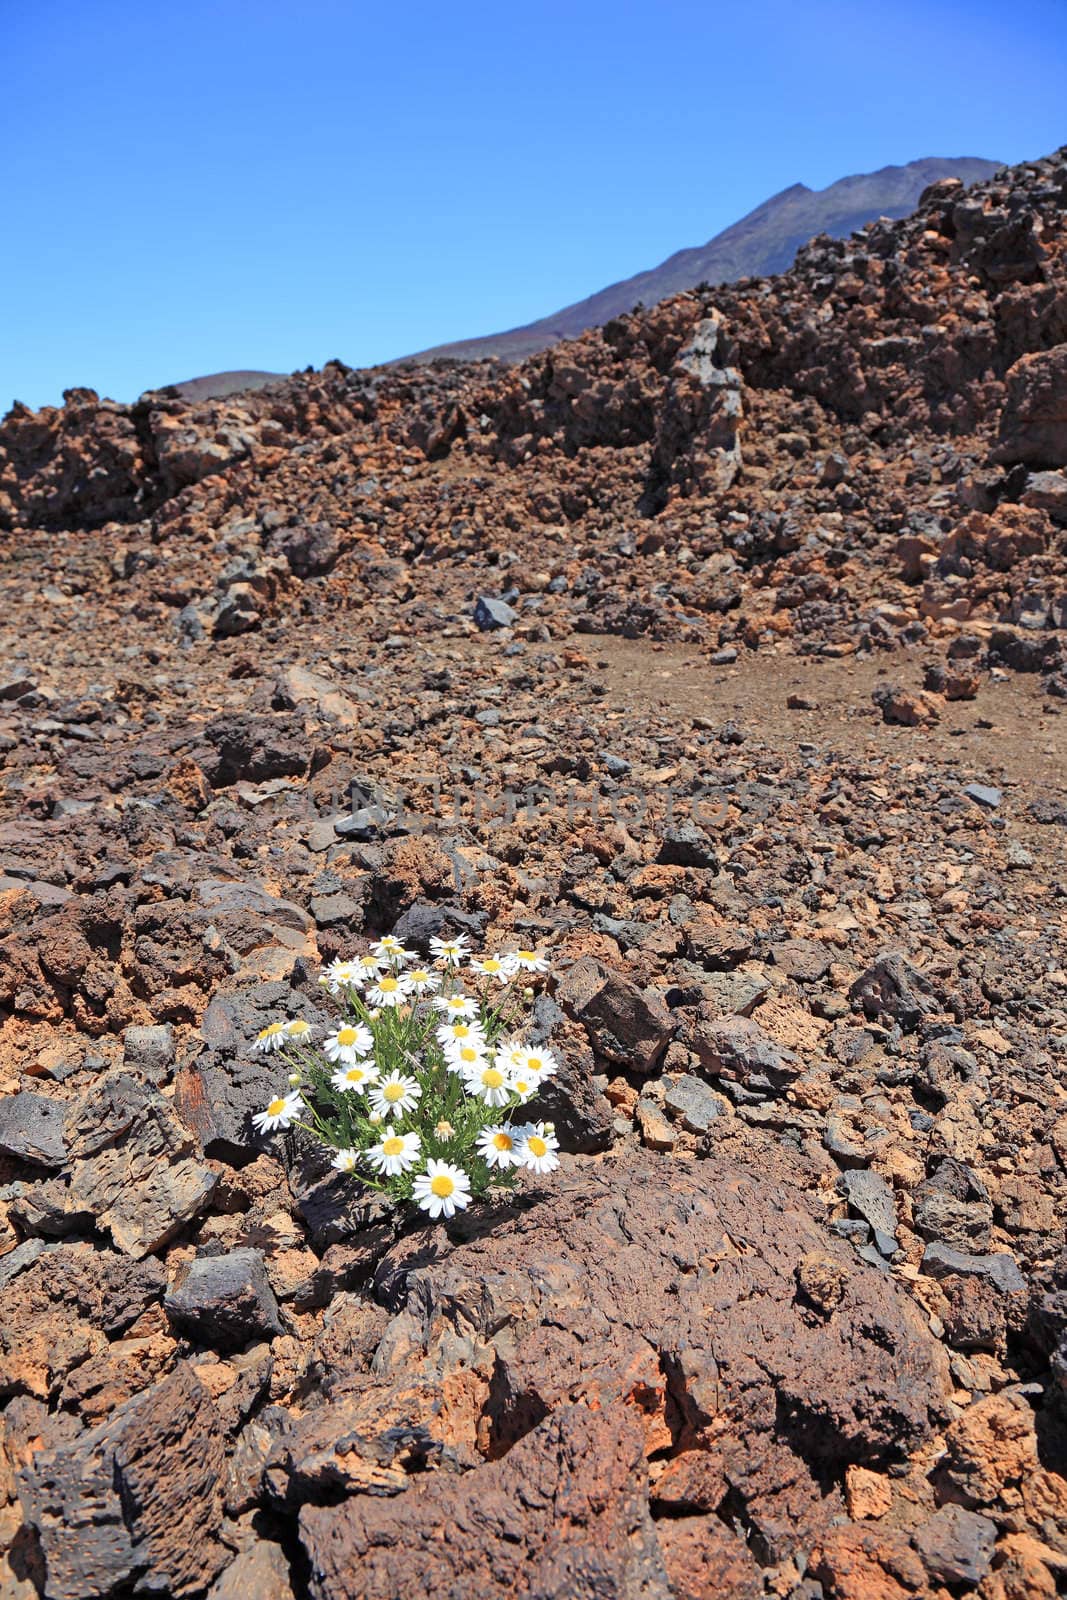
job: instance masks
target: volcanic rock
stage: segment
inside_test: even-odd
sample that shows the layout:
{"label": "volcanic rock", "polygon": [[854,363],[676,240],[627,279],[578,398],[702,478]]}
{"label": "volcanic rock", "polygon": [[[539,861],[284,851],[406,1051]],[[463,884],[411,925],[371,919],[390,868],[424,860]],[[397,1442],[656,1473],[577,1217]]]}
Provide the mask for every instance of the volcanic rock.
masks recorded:
{"label": "volcanic rock", "polygon": [[259,1250],[239,1249],[222,1256],[201,1256],[191,1261],[168,1290],[163,1303],[173,1324],[199,1342],[224,1351],[240,1349],[256,1339],[269,1338],[284,1331]]}

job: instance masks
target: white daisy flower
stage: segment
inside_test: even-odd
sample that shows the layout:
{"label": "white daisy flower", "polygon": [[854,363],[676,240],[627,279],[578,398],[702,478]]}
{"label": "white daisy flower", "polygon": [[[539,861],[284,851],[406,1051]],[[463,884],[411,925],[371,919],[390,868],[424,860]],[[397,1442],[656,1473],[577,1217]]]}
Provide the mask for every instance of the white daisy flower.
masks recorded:
{"label": "white daisy flower", "polygon": [[369,1096],[372,1108],[383,1117],[391,1115],[398,1116],[415,1108],[421,1096],[421,1087],[414,1077],[394,1072],[387,1077],[379,1079],[370,1089]]}
{"label": "white daisy flower", "polygon": [[403,982],[406,992],[418,996],[434,993],[440,986],[441,980],[440,976],[424,968],[418,967],[408,970],[403,976]]}
{"label": "white daisy flower", "polygon": [[373,1062],[366,1060],[353,1060],[339,1064],[331,1078],[331,1086],[340,1092],[362,1092],[378,1080],[380,1075],[378,1066]]}
{"label": "white daisy flower", "polygon": [[303,1099],[300,1093],[295,1091],[273,1099],[263,1112],[255,1114],[252,1119],[255,1126],[260,1133],[288,1128],[298,1117],[304,1105]]}
{"label": "white daisy flower", "polygon": [[381,962],[396,965],[402,964],[411,958],[411,954],[393,935],[387,935],[372,945],[372,954]]}
{"label": "white daisy flower", "polygon": [[334,960],[320,976],[319,982],[328,989],[331,994],[337,995],[345,988],[357,985],[360,976],[356,964],[350,961]]}
{"label": "white daisy flower", "polygon": [[359,1160],[359,1152],[353,1148],[344,1148],[337,1151],[331,1164],[332,1168],[344,1172],[349,1173],[355,1170]]}
{"label": "white daisy flower", "polygon": [[356,987],[362,987],[368,983],[374,982],[382,971],[385,965],[383,961],[373,954],[364,954],[349,963],[354,975],[353,982]]}
{"label": "white daisy flower", "polygon": [[549,970],[549,963],[546,957],[539,951],[527,949],[518,949],[508,954],[504,959],[512,975],[521,971],[542,973]]}
{"label": "white daisy flower", "polygon": [[502,1125],[485,1128],[479,1136],[477,1145],[478,1153],[491,1168],[509,1169],[517,1164],[517,1140],[513,1129]]}
{"label": "white daisy flower", "polygon": [[510,980],[512,974],[503,958],[495,956],[488,956],[479,961],[471,959],[470,966],[472,971],[480,975],[495,979],[500,983],[506,985]]}
{"label": "white daisy flower", "polygon": [[526,1047],[519,1041],[508,1037],[498,1040],[494,1056],[494,1063],[502,1070],[509,1073],[519,1070],[522,1066]]}
{"label": "white daisy flower", "polygon": [[524,1104],[534,1097],[541,1086],[540,1081],[523,1073],[520,1068],[508,1073],[508,1084],[512,1092],[518,1096],[520,1103]]}
{"label": "white daisy flower", "polygon": [[413,1187],[413,1197],[421,1209],[427,1211],[431,1218],[452,1217],[457,1209],[465,1209],[470,1202],[470,1178],[460,1167],[442,1161],[430,1159],[427,1163],[426,1170],[415,1179]]}
{"label": "white daisy flower", "polygon": [[280,1022],[273,1022],[259,1032],[251,1047],[252,1051],[258,1053],[272,1053],[280,1049],[287,1042],[286,1025]]}
{"label": "white daisy flower", "polygon": [[470,1019],[476,1016],[478,1009],[478,1003],[476,999],[466,995],[461,992],[457,992],[446,996],[436,996],[433,1002],[434,1007],[450,1019]]}
{"label": "white daisy flower", "polygon": [[312,1025],[303,1018],[289,1020],[284,1026],[284,1031],[288,1039],[297,1043],[307,1043],[312,1035]]}
{"label": "white daisy flower", "polygon": [[460,934],[451,939],[432,937],[429,942],[431,953],[436,960],[448,966],[459,966],[469,951],[468,935]]}
{"label": "white daisy flower", "polygon": [[485,1063],[484,1047],[479,1043],[470,1042],[451,1046],[446,1052],[447,1063],[450,1071],[457,1073],[465,1077],[479,1068]]}
{"label": "white daisy flower", "polygon": [[453,1051],[471,1045],[483,1051],[486,1043],[484,1033],[479,1024],[462,1020],[442,1023],[436,1030],[436,1038],[448,1059]]}
{"label": "white daisy flower", "polygon": [[324,1041],[323,1051],[329,1061],[348,1064],[354,1062],[359,1058],[369,1055],[373,1048],[373,1037],[369,1029],[361,1024],[345,1024],[338,1027],[333,1035]]}
{"label": "white daisy flower", "polygon": [[515,1070],[539,1081],[558,1073],[558,1063],[550,1050],[537,1048],[524,1048],[519,1052],[515,1065]]}
{"label": "white daisy flower", "polygon": [[374,985],[367,990],[367,1000],[370,1006],[379,1009],[393,1008],[403,1005],[407,999],[403,979],[395,974],[378,975]]}
{"label": "white daisy flower", "polygon": [[469,1072],[464,1073],[463,1080],[468,1093],[492,1108],[508,1104],[510,1092],[508,1076],[493,1064],[483,1060]]}
{"label": "white daisy flower", "polygon": [[542,1175],[550,1173],[559,1167],[558,1151],[559,1145],[551,1124],[541,1123],[527,1126],[515,1132],[520,1135],[517,1151],[518,1164]]}
{"label": "white daisy flower", "polygon": [[371,1146],[366,1152],[367,1158],[375,1167],[377,1171],[389,1177],[397,1176],[409,1170],[418,1158],[421,1150],[421,1138],[416,1131],[405,1134],[385,1134],[376,1145]]}

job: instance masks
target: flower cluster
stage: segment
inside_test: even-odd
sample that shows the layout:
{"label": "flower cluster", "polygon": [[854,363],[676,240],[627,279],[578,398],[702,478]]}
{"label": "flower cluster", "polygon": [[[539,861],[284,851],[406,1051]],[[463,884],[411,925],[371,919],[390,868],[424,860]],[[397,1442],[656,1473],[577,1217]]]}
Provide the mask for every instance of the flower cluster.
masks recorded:
{"label": "flower cluster", "polygon": [[316,1040],[316,1029],[303,1018],[268,1024],[251,1046],[260,1053],[284,1052],[290,1086],[253,1119],[261,1133],[302,1126],[333,1150],[333,1166],[402,1201],[411,1201],[433,1218],[450,1217],[496,1184],[509,1184],[520,1167],[545,1175],[558,1167],[558,1143],[551,1123],[515,1123],[512,1117],[559,1068],[551,1051],[525,1045],[516,1031],[518,1010],[534,975],[548,971],[548,960],[535,949],[473,958],[466,936],[430,940],[432,961],[424,966],[392,936],[383,937],[366,955],[329,964],[319,981],[342,1010],[337,1025]]}

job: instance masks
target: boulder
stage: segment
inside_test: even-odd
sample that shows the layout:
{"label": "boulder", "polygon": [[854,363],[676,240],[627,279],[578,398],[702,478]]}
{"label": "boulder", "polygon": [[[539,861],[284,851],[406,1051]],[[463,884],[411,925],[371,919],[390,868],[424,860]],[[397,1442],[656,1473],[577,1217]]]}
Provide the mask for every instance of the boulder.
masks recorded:
{"label": "boulder", "polygon": [[991,454],[995,461],[1007,464],[1023,463],[1038,467],[1058,468],[1067,465],[1067,342],[1050,349],[1023,354],[1008,371],[1005,382],[1006,392],[999,423],[997,442]]}
{"label": "boulder", "polygon": [[68,1442],[38,1449],[18,1473],[18,1493],[27,1522],[36,1530],[44,1563],[46,1600],[103,1600],[150,1572],[152,1592],[169,1594],[177,1600],[200,1593],[218,1574],[229,1555],[219,1537],[222,1522],[225,1440],[214,1401],[189,1368],[184,1365],[152,1388],[119,1406],[105,1422]]}

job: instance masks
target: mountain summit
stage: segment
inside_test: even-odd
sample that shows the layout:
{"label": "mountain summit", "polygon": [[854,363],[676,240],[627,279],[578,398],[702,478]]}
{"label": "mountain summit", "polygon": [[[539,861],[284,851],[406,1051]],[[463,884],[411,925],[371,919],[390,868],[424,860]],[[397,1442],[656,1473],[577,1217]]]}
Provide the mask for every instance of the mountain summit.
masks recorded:
{"label": "mountain summit", "polygon": [[504,332],[437,346],[407,358],[423,362],[443,357],[465,360],[492,357],[513,362],[632,310],[637,303],[652,305],[669,296],[704,283],[712,285],[787,271],[798,249],[820,233],[840,239],[880,216],[899,220],[912,212],[926,186],[950,176],[969,184],[991,177],[1001,163],[974,157],[930,158],[843,178],[819,191],[798,183],[778,193],[701,246],[681,249],[653,268],[613,284],[540,320]]}

